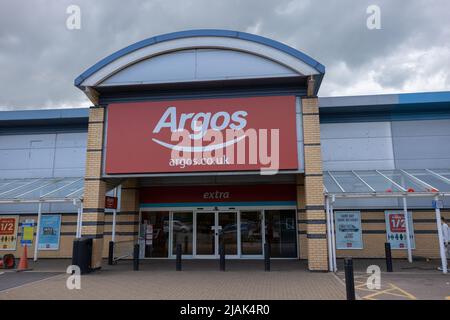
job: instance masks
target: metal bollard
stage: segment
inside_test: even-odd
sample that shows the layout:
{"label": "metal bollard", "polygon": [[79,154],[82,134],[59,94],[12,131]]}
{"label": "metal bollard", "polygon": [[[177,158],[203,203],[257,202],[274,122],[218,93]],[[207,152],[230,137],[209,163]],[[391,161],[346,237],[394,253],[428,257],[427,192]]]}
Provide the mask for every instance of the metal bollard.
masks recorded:
{"label": "metal bollard", "polygon": [[182,245],[178,243],[176,246],[176,271],[181,271],[182,269]]}
{"label": "metal bollard", "polygon": [[223,242],[221,242],[220,245],[219,249],[220,261],[220,271],[225,271],[225,246]]}
{"label": "metal bollard", "polygon": [[355,300],[355,290],[354,281],[353,266],[353,262],[351,258],[348,258],[344,259],[345,280],[346,286],[346,290],[347,300]]}
{"label": "metal bollard", "polygon": [[391,247],[390,243],[388,242],[386,242],[385,245],[385,252],[386,266],[387,272],[393,272],[392,258]]}
{"label": "metal bollard", "polygon": [[138,271],[139,269],[139,244],[135,244],[134,246],[133,257],[133,269],[134,271]]}
{"label": "metal bollard", "polygon": [[270,271],[270,247],[269,243],[265,243],[264,246],[264,261],[265,271]]}
{"label": "metal bollard", "polygon": [[114,246],[114,242],[112,241],[109,242],[108,259],[108,265],[113,265]]}

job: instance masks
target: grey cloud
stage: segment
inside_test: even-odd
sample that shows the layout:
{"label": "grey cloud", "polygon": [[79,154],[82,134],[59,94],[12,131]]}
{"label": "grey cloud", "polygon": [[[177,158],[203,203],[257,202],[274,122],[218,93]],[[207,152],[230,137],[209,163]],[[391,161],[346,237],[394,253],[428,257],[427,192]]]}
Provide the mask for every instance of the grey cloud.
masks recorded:
{"label": "grey cloud", "polygon": [[[327,74],[321,91],[321,95],[362,93],[367,87],[368,92],[379,91],[406,91],[415,80],[419,91],[421,83],[414,71],[420,72],[421,77],[432,77],[438,72],[442,73],[442,81],[434,86],[423,86],[423,90],[450,89],[450,71],[448,67],[450,44],[450,22],[448,15],[450,4],[447,0],[325,0],[282,1],[260,0],[178,0],[127,1],[111,0],[90,1],[84,0],[61,1],[41,0],[26,1],[0,0],[0,108],[16,108],[76,107],[90,104],[83,94],[73,86],[74,78],[102,58],[134,42],[162,33],[195,28],[220,28],[254,32],[284,42],[305,52],[327,66]],[[419,70],[400,66],[401,56],[416,52],[426,52],[433,48],[431,55],[442,62],[429,63],[423,58],[416,58],[426,66]],[[70,31],[65,28],[66,9],[69,4],[80,5],[82,17],[82,30]],[[382,29],[370,31],[366,27],[366,7],[374,3],[381,7]],[[375,75],[368,80],[369,73]]]}

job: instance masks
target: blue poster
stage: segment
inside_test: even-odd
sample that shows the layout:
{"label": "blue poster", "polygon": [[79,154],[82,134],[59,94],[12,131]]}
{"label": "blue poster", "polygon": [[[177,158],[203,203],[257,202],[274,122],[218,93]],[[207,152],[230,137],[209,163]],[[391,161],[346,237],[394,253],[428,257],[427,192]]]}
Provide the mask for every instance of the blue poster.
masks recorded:
{"label": "blue poster", "polygon": [[336,244],[336,249],[363,249],[360,211],[335,211],[335,222]]}
{"label": "blue poster", "polygon": [[59,250],[60,235],[61,219],[61,215],[42,215],[39,228],[39,237],[38,250]]}

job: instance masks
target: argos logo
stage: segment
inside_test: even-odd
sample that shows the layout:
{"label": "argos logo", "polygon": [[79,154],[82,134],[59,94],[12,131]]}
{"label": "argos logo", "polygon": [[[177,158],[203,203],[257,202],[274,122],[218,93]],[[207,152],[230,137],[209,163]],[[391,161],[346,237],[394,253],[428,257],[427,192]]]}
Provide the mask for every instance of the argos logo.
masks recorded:
{"label": "argos logo", "polygon": [[[181,113],[177,123],[177,108],[172,106],[167,108],[154,129],[152,133],[158,133],[164,128],[168,128],[172,133],[185,131],[189,132],[189,138],[193,140],[198,140],[203,139],[209,130],[220,131],[227,129],[238,130],[244,129],[247,124],[246,118],[248,113],[242,110],[231,113],[224,111],[220,111],[214,114],[210,112],[188,113]],[[155,142],[167,148],[179,151],[190,152],[212,151],[232,145],[243,139],[246,135],[241,136],[225,142],[205,147],[201,146],[193,147],[189,147],[171,144],[155,138],[151,139]]]}
{"label": "argos logo", "polygon": [[169,107],[162,116],[153,131],[153,133],[159,133],[163,127],[167,127],[173,132],[186,129],[186,125],[189,121],[188,130],[195,132],[201,132],[198,134],[192,134],[191,139],[200,139],[204,136],[208,128],[219,131],[229,128],[236,130],[244,129],[247,124],[246,116],[249,114],[245,111],[237,111],[231,114],[225,111],[221,111],[213,114],[210,112],[206,113],[202,112],[196,113],[181,113],[178,125],[177,122],[177,111],[176,107]]}

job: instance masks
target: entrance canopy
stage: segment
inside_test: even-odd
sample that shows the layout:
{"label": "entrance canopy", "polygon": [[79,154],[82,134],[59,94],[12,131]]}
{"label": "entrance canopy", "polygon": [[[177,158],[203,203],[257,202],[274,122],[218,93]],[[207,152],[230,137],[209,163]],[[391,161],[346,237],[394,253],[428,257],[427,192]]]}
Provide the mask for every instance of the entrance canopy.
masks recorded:
{"label": "entrance canopy", "polygon": [[[324,171],[324,189],[326,200],[327,222],[329,257],[329,269],[333,271],[337,271],[336,262],[336,248],[334,232],[334,203],[337,198],[344,199],[371,198],[394,198],[401,199],[403,203],[403,212],[405,221],[408,221],[408,211],[407,198],[412,197],[421,198],[432,197],[434,201],[433,206],[435,211],[442,268],[443,273],[447,273],[447,262],[444,244],[444,237],[441,222],[441,215],[440,210],[444,204],[442,200],[446,197],[450,196],[450,169],[439,169],[401,170],[398,169],[394,170],[332,171]],[[405,223],[406,230],[408,257],[409,262],[412,262],[412,250],[410,240],[410,231],[407,223]],[[430,200],[429,204],[431,208],[432,203]]]}
{"label": "entrance canopy", "polygon": [[337,171],[324,171],[324,184],[325,194],[341,198],[372,197],[393,197],[416,196],[422,197],[427,196],[450,196],[450,169],[437,169],[401,170],[398,169],[394,170]]}
{"label": "entrance canopy", "polygon": [[75,177],[71,178],[44,178],[22,179],[0,179],[0,204],[13,203],[32,203],[55,202],[66,202],[81,201],[83,197],[84,187],[84,179],[79,177]]}

